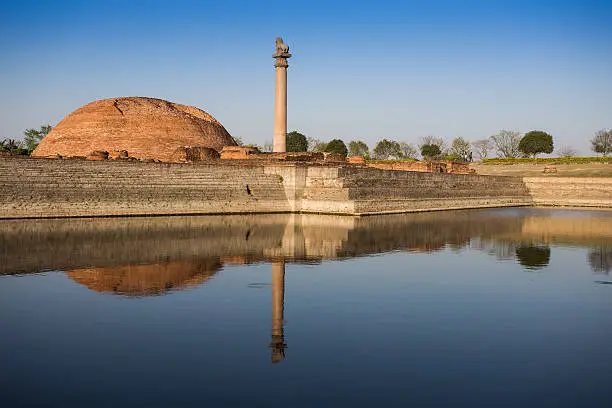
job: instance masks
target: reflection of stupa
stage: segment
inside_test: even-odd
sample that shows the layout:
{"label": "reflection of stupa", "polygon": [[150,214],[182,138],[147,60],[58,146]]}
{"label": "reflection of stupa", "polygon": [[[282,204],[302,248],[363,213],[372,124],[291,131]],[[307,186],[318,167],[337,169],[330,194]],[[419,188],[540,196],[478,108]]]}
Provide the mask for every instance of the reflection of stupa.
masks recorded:
{"label": "reflection of stupa", "polygon": [[174,261],[145,265],[133,265],[77,269],[66,271],[68,277],[94,291],[133,296],[146,296],[163,294],[169,291],[195,286],[204,283],[223,267],[219,261],[206,259],[193,261]]}

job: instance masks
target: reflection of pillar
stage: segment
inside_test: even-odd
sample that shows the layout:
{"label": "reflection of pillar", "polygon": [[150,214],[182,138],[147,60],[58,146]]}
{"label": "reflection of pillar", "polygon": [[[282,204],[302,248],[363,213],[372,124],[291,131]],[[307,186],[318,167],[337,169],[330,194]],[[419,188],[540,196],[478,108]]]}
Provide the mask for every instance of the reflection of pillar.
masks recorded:
{"label": "reflection of pillar", "polygon": [[285,266],[285,262],[276,262],[272,264],[272,341],[269,347],[272,349],[272,363],[276,363],[284,359],[284,350],[287,346],[284,342],[283,324],[284,310],[284,288]]}
{"label": "reflection of pillar", "polygon": [[276,60],[275,64],[276,72],[275,98],[274,115],[273,152],[286,152],[287,118],[287,71],[288,65],[287,58],[290,58],[289,47],[283,43],[282,38],[277,37],[276,42],[276,52],[273,56]]}

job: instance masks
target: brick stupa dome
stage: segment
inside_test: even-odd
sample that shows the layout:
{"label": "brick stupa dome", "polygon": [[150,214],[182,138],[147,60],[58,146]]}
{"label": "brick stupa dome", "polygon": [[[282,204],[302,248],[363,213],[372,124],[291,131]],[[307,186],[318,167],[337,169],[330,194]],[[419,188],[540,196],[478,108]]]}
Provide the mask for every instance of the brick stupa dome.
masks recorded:
{"label": "brick stupa dome", "polygon": [[52,129],[33,152],[32,156],[44,157],[58,154],[65,157],[76,156],[85,156],[95,150],[110,151],[127,150],[130,157],[154,159],[164,161],[172,161],[172,154],[179,148],[185,146],[201,146],[221,150],[223,146],[235,146],[236,142],[221,124],[209,114],[195,107],[183,105],[159,99],[142,97],[121,97],[94,101],[71,113]]}

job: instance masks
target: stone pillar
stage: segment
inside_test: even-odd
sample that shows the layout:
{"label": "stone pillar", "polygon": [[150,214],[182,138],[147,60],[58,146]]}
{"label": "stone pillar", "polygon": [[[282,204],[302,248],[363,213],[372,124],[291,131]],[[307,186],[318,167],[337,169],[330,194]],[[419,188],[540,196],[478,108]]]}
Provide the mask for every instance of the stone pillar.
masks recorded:
{"label": "stone pillar", "polygon": [[284,341],[284,331],[283,327],[284,311],[284,289],[285,263],[281,261],[272,263],[272,340],[269,347],[272,349],[272,353],[271,358],[273,364],[281,361],[285,358],[284,350],[287,346]]}
{"label": "stone pillar", "polygon": [[274,115],[273,152],[286,152],[287,118],[287,72],[288,64],[287,59],[291,57],[288,45],[284,44],[281,37],[276,37],[276,52],[273,56],[276,60],[274,65],[276,70],[275,98]]}

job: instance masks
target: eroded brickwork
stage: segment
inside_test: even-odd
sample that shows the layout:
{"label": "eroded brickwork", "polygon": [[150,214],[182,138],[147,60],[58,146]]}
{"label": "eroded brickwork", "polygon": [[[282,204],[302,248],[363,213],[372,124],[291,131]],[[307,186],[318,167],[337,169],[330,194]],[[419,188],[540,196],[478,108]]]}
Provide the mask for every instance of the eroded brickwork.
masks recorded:
{"label": "eroded brickwork", "polygon": [[255,160],[221,160],[196,164],[164,163],[148,163],[133,161],[98,161],[1,157],[0,162],[0,218],[194,214],[295,212],[310,212],[340,214],[364,214],[525,205],[530,205],[532,200],[521,178],[396,171],[326,163],[317,164],[296,162],[263,162]]}

